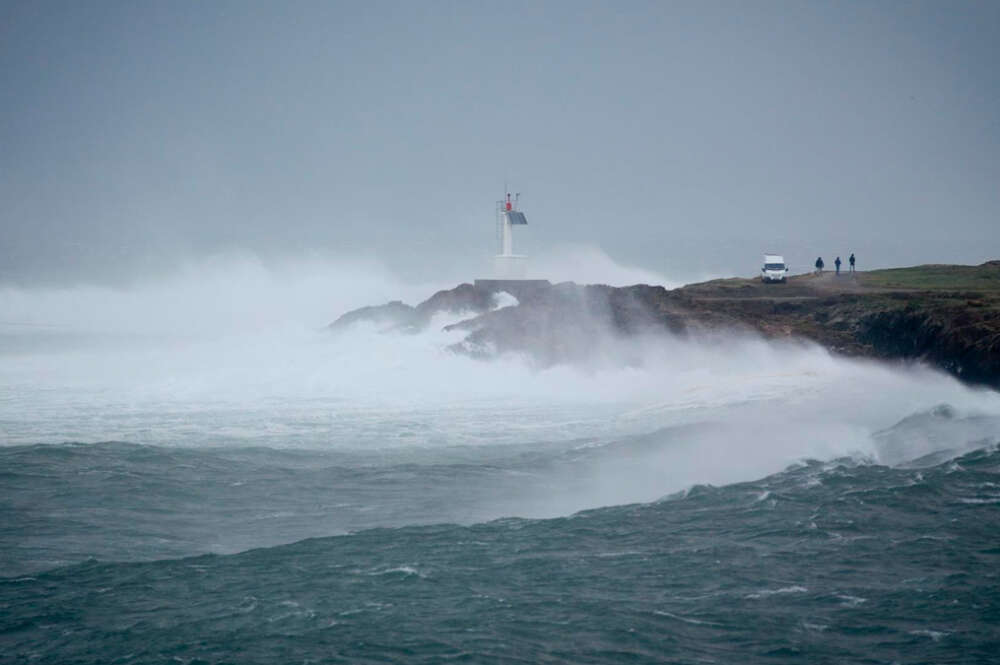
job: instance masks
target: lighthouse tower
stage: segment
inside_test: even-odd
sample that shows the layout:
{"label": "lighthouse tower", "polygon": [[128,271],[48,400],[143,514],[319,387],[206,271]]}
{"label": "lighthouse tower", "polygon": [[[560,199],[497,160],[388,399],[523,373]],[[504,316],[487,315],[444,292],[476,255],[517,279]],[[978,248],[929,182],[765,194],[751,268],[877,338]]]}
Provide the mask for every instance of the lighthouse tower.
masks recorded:
{"label": "lighthouse tower", "polygon": [[526,269],[526,256],[513,253],[513,226],[528,225],[524,213],[518,210],[519,194],[515,195],[514,201],[511,200],[511,193],[506,193],[506,199],[497,202],[497,232],[498,252],[494,259],[494,271],[496,279],[505,280],[524,280]]}

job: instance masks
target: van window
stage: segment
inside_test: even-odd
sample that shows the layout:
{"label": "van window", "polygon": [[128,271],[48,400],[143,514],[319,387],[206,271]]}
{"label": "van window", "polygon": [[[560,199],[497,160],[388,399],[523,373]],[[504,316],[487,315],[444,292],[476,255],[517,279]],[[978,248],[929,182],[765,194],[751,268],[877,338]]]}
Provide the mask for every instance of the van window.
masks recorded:
{"label": "van window", "polygon": [[782,263],[768,263],[763,267],[767,270],[778,271],[782,271],[785,269],[785,265]]}

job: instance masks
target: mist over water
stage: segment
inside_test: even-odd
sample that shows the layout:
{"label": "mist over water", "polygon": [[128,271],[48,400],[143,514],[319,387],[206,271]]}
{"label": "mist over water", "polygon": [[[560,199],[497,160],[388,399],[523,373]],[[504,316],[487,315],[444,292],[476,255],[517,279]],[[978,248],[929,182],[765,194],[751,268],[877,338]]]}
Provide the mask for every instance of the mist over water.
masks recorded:
{"label": "mist over water", "polygon": [[[714,341],[651,336],[624,342],[631,366],[599,362],[590,367],[533,367],[529,360],[512,355],[488,362],[453,354],[445,347],[462,339],[462,331],[444,332],[444,326],[466,317],[460,313],[440,315],[420,334],[382,333],[363,325],[335,335],[323,327],[348,309],[400,298],[414,304],[447,285],[404,285],[376,262],[313,260],[269,266],[244,255],[187,267],[171,277],[115,290],[84,286],[60,290],[0,292],[0,308],[13,323],[2,330],[0,431],[6,445],[117,440],[171,446],[263,446],[320,450],[363,450],[584,441],[597,446],[625,436],[705,423],[640,471],[642,492],[617,469],[605,485],[622,487],[620,496],[601,497],[598,501],[647,499],[697,482],[728,482],[760,476],[801,458],[825,459],[844,454],[877,455],[871,435],[909,416],[947,403],[963,414],[1000,414],[996,394],[968,388],[937,372],[835,358],[812,344],[771,343],[745,335]],[[609,282],[652,276],[596,257],[599,250],[567,250]]]}

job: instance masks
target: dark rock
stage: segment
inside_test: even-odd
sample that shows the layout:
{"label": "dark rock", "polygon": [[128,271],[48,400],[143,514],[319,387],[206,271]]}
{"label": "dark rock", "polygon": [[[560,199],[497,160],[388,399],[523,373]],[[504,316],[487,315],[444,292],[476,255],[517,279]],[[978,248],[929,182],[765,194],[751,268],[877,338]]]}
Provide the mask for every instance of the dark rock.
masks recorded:
{"label": "dark rock", "polygon": [[400,330],[418,331],[428,325],[435,314],[444,312],[477,315],[489,311],[495,304],[496,294],[493,290],[464,283],[453,289],[439,291],[414,308],[399,301],[393,301],[384,305],[365,307],[351,311],[341,316],[327,327],[333,330],[340,330],[360,322],[374,323],[381,331]]}
{"label": "dark rock", "polygon": [[392,301],[380,306],[370,306],[351,311],[341,316],[327,327],[332,330],[340,330],[360,322],[369,322],[374,324],[382,330],[412,327],[416,321],[416,309],[399,301]]}
{"label": "dark rock", "polygon": [[[696,284],[669,291],[660,286],[638,285],[616,288],[604,285],[551,284],[543,281],[502,282],[482,281],[439,292],[415,308],[397,302],[347,313],[330,326],[337,329],[367,319],[384,328],[420,330],[439,312],[468,312],[470,317],[445,329],[465,331],[465,338],[450,349],[481,359],[509,352],[521,353],[541,366],[563,363],[585,363],[604,358],[614,362],[637,363],[643,359],[632,357],[641,346],[615,343],[647,335],[670,334],[722,339],[727,331],[751,332],[769,338],[808,339],[842,355],[925,362],[949,372],[967,382],[1000,387],[1000,281],[994,278],[1000,262],[990,262],[979,267],[932,266],[871,273],[871,284],[857,278],[835,280],[819,275],[794,276],[779,288],[761,285],[757,280],[728,279]],[[496,292],[508,291],[519,300],[518,306],[494,309]],[[984,284],[983,291],[951,289],[958,273],[964,284]],[[920,289],[898,286],[908,276],[919,281]],[[932,270],[942,275],[939,290],[928,276]],[[885,283],[889,275],[892,286],[878,286],[879,278]]]}
{"label": "dark rock", "polygon": [[428,299],[418,305],[415,309],[420,325],[426,325],[434,315],[440,312],[459,313],[466,312],[478,314],[488,311],[493,307],[495,300],[494,293],[486,289],[476,288],[473,284],[464,283],[451,290],[443,290],[436,293]]}

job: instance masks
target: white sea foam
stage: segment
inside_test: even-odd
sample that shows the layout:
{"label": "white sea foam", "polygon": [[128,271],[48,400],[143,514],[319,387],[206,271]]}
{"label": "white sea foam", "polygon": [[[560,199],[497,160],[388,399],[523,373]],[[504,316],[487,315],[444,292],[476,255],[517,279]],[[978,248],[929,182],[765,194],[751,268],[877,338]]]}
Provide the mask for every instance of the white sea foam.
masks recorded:
{"label": "white sea foam", "polygon": [[715,622],[705,621],[683,616],[662,610],[654,610],[654,614],[662,616],[686,623],[697,625],[706,625],[717,626],[722,625]]}
{"label": "white sea foam", "polygon": [[837,597],[841,602],[844,606],[851,607],[857,607],[868,601],[866,598],[844,594],[842,595],[837,595]]}
{"label": "white sea foam", "polygon": [[411,566],[403,565],[394,567],[376,569],[367,573],[370,575],[377,576],[397,574],[401,574],[405,576],[427,577],[427,576]]}
{"label": "white sea foam", "polygon": [[502,291],[494,295],[494,309],[498,309],[520,305],[517,298],[511,294],[505,291]]}
{"label": "white sea foam", "polygon": [[321,327],[349,308],[403,297],[414,303],[431,294],[433,286],[404,285],[375,263],[326,264],[319,260],[274,269],[244,258],[188,269],[167,280],[117,291],[87,287],[60,291],[0,291],[2,309],[25,321],[57,325],[60,333],[40,332],[26,345],[6,348],[0,368],[0,439],[6,444],[116,440],[182,446],[257,445],[275,447],[368,449],[560,444],[576,449],[579,462],[548,496],[526,496],[516,515],[563,515],[587,507],[653,499],[698,483],[718,485],[761,477],[802,459],[879,456],[873,434],[889,430],[906,417],[949,403],[955,416],[939,422],[946,435],[920,441],[921,455],[931,446],[984,439],[1000,415],[1000,400],[995,392],[971,389],[938,372],[841,359],[811,345],[769,343],[752,337],[733,337],[724,344],[661,337],[632,341],[641,365],[537,368],[514,355],[481,362],[447,351],[465,333],[442,328],[463,314],[440,315],[422,334],[379,333],[364,324],[334,336]]}
{"label": "white sea foam", "polygon": [[804,587],[796,585],[774,589],[767,589],[746,595],[745,598],[750,599],[759,599],[775,595],[807,593],[808,589]]}

